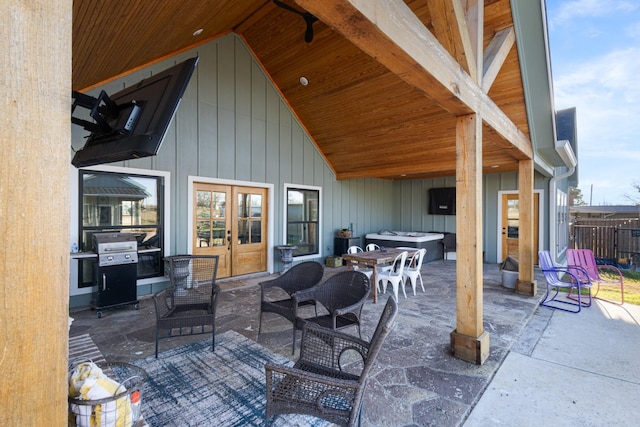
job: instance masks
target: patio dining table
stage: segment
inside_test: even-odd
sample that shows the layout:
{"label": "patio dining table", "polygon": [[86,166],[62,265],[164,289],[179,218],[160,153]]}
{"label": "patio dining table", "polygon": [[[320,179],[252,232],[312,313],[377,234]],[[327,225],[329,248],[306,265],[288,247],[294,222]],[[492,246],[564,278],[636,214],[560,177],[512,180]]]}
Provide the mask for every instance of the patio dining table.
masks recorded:
{"label": "patio dining table", "polygon": [[373,303],[377,303],[377,266],[389,264],[393,262],[398,255],[405,251],[409,252],[407,258],[409,258],[420,249],[416,248],[384,248],[384,250],[366,251],[353,254],[343,254],[342,256],[343,260],[347,261],[347,267],[352,268],[354,264],[360,264],[372,268],[373,272],[372,277]]}

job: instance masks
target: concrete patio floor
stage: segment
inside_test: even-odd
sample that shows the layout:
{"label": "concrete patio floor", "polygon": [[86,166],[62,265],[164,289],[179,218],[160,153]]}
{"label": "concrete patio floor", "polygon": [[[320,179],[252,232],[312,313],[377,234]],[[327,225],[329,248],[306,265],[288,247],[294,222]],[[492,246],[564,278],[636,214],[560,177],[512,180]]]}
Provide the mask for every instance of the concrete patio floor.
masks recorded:
{"label": "concrete patio floor", "polygon": [[[425,284],[425,293],[418,286],[416,297],[407,289],[408,298],[400,297],[397,324],[385,343],[367,387],[363,413],[363,426],[458,426],[463,424],[515,344],[525,341],[537,342],[544,332],[534,327],[524,335],[523,329],[538,311],[538,303],[544,292],[544,278],[538,277],[538,295],[531,297],[518,295],[501,285],[501,275],[497,264],[484,264],[484,328],[490,335],[490,355],[485,364],[479,366],[451,357],[449,333],[456,328],[455,277],[455,261],[438,260],[424,265],[422,271]],[[70,336],[89,333],[108,361],[125,361],[152,356],[154,351],[154,309],[152,298],[141,298],[139,311],[129,307],[105,310],[101,319],[90,309],[71,312],[74,321],[70,330]],[[284,356],[296,360],[291,354],[291,324],[273,314],[265,314],[262,333],[258,338],[259,306],[260,294],[257,283],[270,278],[266,275],[238,280],[219,280],[223,291],[218,305],[217,332],[234,330]],[[371,299],[364,306],[363,336],[370,337],[390,290],[375,305]],[[204,337],[197,336],[161,340],[160,352]],[[325,277],[345,269],[325,267]],[[542,312],[552,314],[552,310],[542,308]]]}
{"label": "concrete patio floor", "polygon": [[535,313],[469,416],[463,427],[510,426],[534,427],[563,426],[599,427],[604,426],[636,426],[640,424],[640,408],[638,404],[640,387],[640,306],[627,304],[619,305],[594,299],[592,307],[583,309],[578,315],[543,307]]}

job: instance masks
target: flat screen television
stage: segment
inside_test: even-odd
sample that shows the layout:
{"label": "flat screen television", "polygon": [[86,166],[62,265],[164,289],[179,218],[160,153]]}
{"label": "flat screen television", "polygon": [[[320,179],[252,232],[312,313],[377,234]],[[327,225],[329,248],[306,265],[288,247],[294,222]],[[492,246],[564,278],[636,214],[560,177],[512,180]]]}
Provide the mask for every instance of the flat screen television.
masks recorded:
{"label": "flat screen television", "polygon": [[433,188],[429,189],[429,207],[428,212],[429,214],[450,215],[456,215],[456,187],[446,187],[444,188]]}
{"label": "flat screen television", "polygon": [[[77,168],[156,155],[177,109],[199,59],[195,57],[187,60],[114,94],[108,95],[103,91],[96,98],[77,92],[73,92],[74,100],[72,115],[72,123],[82,126],[91,132],[84,146],[73,155],[72,164]],[[76,105],[89,109],[93,122],[73,117]]]}

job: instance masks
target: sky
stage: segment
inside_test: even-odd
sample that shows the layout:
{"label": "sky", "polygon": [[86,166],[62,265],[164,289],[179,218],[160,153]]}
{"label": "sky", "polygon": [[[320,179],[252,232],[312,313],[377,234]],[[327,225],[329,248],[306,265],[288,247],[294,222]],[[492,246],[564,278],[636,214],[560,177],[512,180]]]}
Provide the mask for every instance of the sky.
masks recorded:
{"label": "sky", "polygon": [[635,204],[626,196],[630,196],[640,203],[640,193],[633,187],[640,182],[640,0],[546,0],[548,28],[556,110],[576,107],[578,135],[578,187],[581,191],[585,202],[595,205]]}

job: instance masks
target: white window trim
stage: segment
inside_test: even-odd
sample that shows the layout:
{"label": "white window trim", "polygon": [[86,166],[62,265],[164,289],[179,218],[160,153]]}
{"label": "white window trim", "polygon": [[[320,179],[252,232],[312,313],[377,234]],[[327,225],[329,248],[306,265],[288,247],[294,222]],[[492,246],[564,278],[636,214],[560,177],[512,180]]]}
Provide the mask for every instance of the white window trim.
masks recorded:
{"label": "white window trim", "polygon": [[[97,166],[82,168],[84,170],[100,172],[110,172],[135,175],[144,175],[164,178],[164,209],[163,222],[164,228],[163,257],[167,256],[170,245],[171,226],[170,217],[170,172],[147,169],[143,169],[104,165],[97,165]],[[70,212],[69,249],[74,242],[77,243],[79,240],[78,232],[79,224],[78,212],[80,203],[78,190],[79,186],[79,169],[70,165],[70,186],[71,190],[70,205]],[[94,291],[92,287],[88,287],[78,288],[78,262],[72,258],[70,268],[70,296],[88,294]],[[137,280],[137,285],[149,284],[158,282],[159,277],[151,277]]]}
{"label": "white window trim", "polygon": [[287,204],[288,202],[287,197],[289,189],[298,189],[318,191],[318,211],[319,209],[318,217],[318,251],[317,253],[300,256],[294,256],[295,261],[299,261],[312,260],[321,257],[321,252],[323,247],[322,234],[323,229],[322,224],[323,219],[322,198],[322,187],[289,183],[284,183],[283,204],[283,217],[282,238],[282,242],[286,244],[287,240]]}

